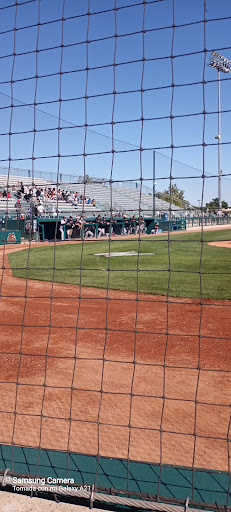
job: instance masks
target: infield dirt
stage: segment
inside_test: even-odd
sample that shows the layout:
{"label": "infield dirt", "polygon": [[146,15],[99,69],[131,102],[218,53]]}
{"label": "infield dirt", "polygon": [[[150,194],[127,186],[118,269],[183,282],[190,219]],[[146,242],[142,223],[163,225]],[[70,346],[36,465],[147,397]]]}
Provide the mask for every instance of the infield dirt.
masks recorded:
{"label": "infield dirt", "polygon": [[231,250],[231,241],[219,241],[215,242],[209,242],[208,245],[219,247],[221,247],[230,248]]}
{"label": "infield dirt", "polygon": [[7,253],[12,250],[23,249],[25,245],[19,248],[10,247],[0,251],[0,265],[6,267],[1,271],[0,330],[1,373],[0,391],[1,409],[0,442],[7,444],[13,442],[18,445],[95,454],[99,452],[103,456],[170,464],[223,470],[228,471],[228,436],[230,412],[231,378],[231,349],[230,302],[206,300],[180,299],[140,294],[138,302],[136,293],[101,290],[54,283],[25,280],[13,277],[7,261]]}

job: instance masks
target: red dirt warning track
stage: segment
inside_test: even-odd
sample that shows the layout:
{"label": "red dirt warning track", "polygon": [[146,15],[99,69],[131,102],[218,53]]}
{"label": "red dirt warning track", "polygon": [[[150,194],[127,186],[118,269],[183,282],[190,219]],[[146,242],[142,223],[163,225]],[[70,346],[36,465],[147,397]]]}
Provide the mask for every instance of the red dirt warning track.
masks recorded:
{"label": "red dirt warning track", "polygon": [[[172,298],[167,305],[166,298],[141,294],[137,303],[135,292],[109,291],[108,301],[105,290],[82,288],[80,299],[78,286],[48,283],[18,279],[12,276],[6,256],[2,271],[3,254],[0,250],[0,276],[2,280],[0,306],[0,420],[0,442],[21,445],[94,454],[111,457],[119,457],[177,465],[192,466],[195,453],[194,466],[228,471],[228,435],[230,412],[231,380],[231,345],[230,302],[204,300],[202,308],[198,300]],[[5,253],[17,248],[8,247]],[[130,450],[128,443],[130,430]]]}

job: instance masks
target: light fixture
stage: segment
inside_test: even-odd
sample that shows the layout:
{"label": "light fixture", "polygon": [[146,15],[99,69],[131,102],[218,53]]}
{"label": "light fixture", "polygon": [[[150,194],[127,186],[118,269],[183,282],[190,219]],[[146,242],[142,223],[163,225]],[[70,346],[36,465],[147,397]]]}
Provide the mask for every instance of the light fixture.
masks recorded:
{"label": "light fixture", "polygon": [[216,52],[212,51],[209,62],[209,66],[215,69],[217,69],[218,73],[218,133],[216,137],[218,144],[218,190],[219,210],[222,211],[221,190],[221,178],[222,174],[221,165],[221,115],[220,110],[221,112],[220,93],[220,72],[229,73],[231,69],[231,61]]}

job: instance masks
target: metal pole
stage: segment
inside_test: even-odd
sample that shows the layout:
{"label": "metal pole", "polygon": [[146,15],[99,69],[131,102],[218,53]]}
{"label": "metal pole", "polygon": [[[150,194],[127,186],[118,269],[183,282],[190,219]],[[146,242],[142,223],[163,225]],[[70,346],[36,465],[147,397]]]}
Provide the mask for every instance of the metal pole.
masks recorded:
{"label": "metal pole", "polygon": [[221,107],[220,102],[221,104],[220,95],[220,70],[218,67],[218,192],[219,208],[220,212],[222,208],[221,195],[221,177],[222,173],[221,168],[221,115],[220,110],[221,112]]}
{"label": "metal pole", "polygon": [[153,212],[154,222],[155,220],[155,184],[156,186],[155,179],[155,151],[153,151]]}

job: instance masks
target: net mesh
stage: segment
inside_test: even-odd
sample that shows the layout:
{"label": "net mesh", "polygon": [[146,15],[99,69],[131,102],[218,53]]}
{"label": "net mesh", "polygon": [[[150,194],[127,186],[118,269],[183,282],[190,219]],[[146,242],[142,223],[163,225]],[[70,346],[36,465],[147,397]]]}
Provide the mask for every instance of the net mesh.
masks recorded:
{"label": "net mesh", "polygon": [[[221,74],[223,135],[214,141],[217,125],[217,75],[207,65],[211,50],[231,56],[228,36],[231,17],[230,5],[198,0],[186,8],[182,0],[105,1],[41,0],[14,1],[3,0],[0,8],[1,74],[0,78],[1,202],[1,279],[0,284],[1,422],[0,433],[2,474],[8,467],[12,473],[72,478],[77,482],[116,493],[179,504],[189,497],[194,506],[226,507],[230,506],[230,297],[229,228],[229,211],[219,212],[219,202],[209,206],[209,200],[217,195],[217,179],[222,177],[223,196],[227,198],[230,190],[229,151],[229,74]],[[15,230],[25,236],[25,251],[15,253]],[[216,172],[217,149],[222,152],[225,171]],[[72,234],[79,238],[76,244],[58,243]],[[65,215],[77,217],[77,224],[66,223]],[[43,240],[51,238],[53,244],[34,244],[39,237]],[[222,245],[210,254],[208,243]],[[107,235],[102,242],[87,239]]]}

